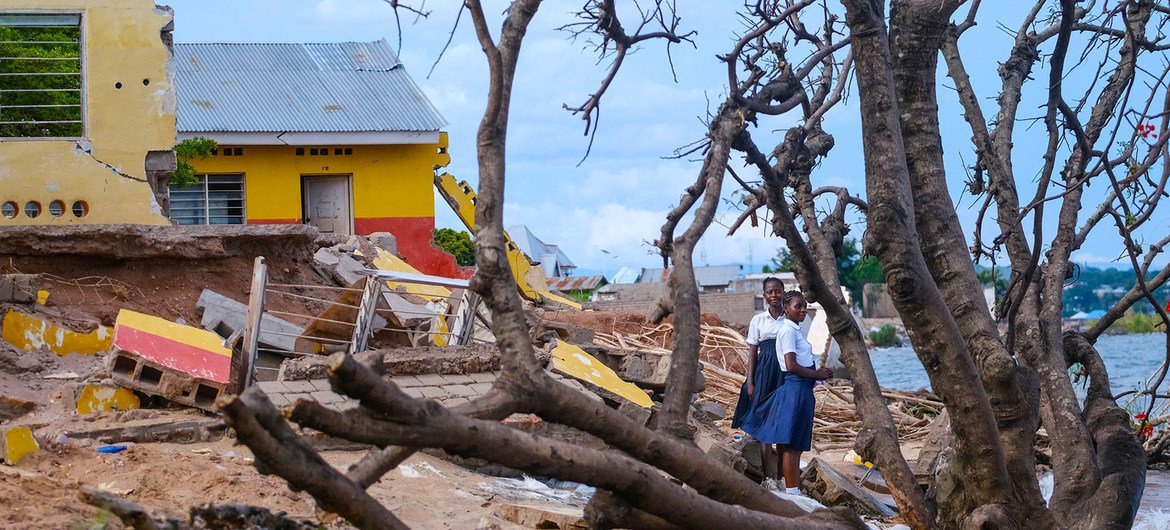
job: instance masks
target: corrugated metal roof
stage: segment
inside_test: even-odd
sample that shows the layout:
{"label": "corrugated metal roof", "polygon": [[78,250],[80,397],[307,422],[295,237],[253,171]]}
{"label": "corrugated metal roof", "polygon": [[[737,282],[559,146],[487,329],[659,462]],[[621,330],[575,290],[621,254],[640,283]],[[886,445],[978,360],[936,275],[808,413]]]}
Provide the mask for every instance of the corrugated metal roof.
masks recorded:
{"label": "corrugated metal roof", "polygon": [[[710,266],[694,267],[697,286],[725,286],[739,277],[742,265],[722,265],[720,266]],[[639,283],[665,283],[669,277],[670,270],[659,268],[643,268]]]}
{"label": "corrugated metal roof", "polygon": [[448,124],[409,76],[388,44],[382,40],[368,43],[356,42],[313,44],[227,43],[175,44],[176,83],[179,100],[178,130],[182,132],[361,132],[438,131]]}
{"label": "corrugated metal roof", "polygon": [[603,276],[598,275],[592,276],[565,277],[557,278],[549,278],[548,280],[550,289],[557,290],[564,292],[575,291],[590,291],[598,288],[605,281]]}

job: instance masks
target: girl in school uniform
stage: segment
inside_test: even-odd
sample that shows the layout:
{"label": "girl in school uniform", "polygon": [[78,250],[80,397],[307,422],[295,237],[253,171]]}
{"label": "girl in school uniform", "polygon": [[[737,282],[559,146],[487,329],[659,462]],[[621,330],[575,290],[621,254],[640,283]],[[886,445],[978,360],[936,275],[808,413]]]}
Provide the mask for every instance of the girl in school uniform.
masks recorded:
{"label": "girl in school uniform", "polygon": [[807,303],[800,291],[787,291],[783,299],[784,320],[775,340],[779,366],[783,371],[783,382],[769,398],[760,403],[756,413],[746,417],[742,429],[766,444],[776,444],[780,453],[780,473],[784,478],[786,493],[799,495],[800,454],[811,448],[814,409],[815,403],[812,391],[815,381],[832,378],[832,371],[824,367],[816,368],[811,345],[804,336],[799,325],[807,316]]}
{"label": "girl in school uniform", "polygon": [[[763,281],[763,296],[767,310],[754,316],[750,322],[747,336],[749,365],[746,376],[732,420],[732,428],[741,428],[747,419],[761,409],[759,405],[772,395],[784,379],[776,353],[776,337],[785,319],[782,307],[784,284],[779,278],[769,277]],[[761,460],[764,473],[767,478],[778,479],[780,475],[778,455],[769,444],[761,444]]]}

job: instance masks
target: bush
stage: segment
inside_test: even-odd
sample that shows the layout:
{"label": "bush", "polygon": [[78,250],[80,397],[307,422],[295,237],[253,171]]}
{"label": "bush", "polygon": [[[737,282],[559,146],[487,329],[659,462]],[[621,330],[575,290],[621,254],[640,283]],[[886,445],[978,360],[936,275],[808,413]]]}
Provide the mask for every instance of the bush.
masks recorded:
{"label": "bush", "polygon": [[[1108,329],[1108,333],[1125,334],[1130,334],[1151,333],[1160,331],[1161,319],[1158,315],[1134,312],[1132,312],[1115,321]],[[1091,321],[1086,324],[1090,327],[1096,324],[1096,321]]]}
{"label": "bush", "polygon": [[870,331],[869,337],[874,347],[886,347],[901,346],[901,341],[897,334],[896,327],[891,324],[885,324],[879,329]]}

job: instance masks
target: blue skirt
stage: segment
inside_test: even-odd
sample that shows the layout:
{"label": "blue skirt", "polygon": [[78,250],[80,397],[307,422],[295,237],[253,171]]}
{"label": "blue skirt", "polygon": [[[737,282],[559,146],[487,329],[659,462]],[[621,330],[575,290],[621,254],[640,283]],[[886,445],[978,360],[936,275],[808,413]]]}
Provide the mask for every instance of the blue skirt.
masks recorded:
{"label": "blue skirt", "polygon": [[758,348],[756,366],[753,376],[755,391],[753,396],[749,397],[747,391],[747,381],[741,387],[741,391],[731,423],[732,428],[740,428],[750,416],[755,415],[760,409],[760,404],[773,394],[778,387],[783,383],[784,373],[781,369],[777,358],[774,339],[760,341]]}
{"label": "blue skirt", "polygon": [[746,418],[742,429],[763,443],[785,445],[800,451],[808,451],[811,447],[815,401],[812,391],[815,383],[814,379],[802,377],[786,371],[784,381],[774,393],[761,402],[755,414]]}

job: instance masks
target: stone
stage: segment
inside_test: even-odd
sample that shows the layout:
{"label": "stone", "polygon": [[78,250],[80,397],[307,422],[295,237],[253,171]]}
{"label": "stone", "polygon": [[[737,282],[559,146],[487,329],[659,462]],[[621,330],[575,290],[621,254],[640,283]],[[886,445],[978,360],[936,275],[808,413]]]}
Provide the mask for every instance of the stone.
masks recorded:
{"label": "stone", "polygon": [[386,251],[398,255],[396,238],[392,233],[386,232],[375,232],[368,235],[367,237],[372,244]]}
{"label": "stone", "polygon": [[[205,329],[214,331],[226,339],[237,333],[242,334],[246,324],[248,308],[246,304],[227,297],[208,289],[203,289],[195,307],[202,312],[201,326]],[[265,313],[261,320],[260,333],[258,339],[259,344],[268,347],[288,351],[295,351],[296,337],[304,332],[304,328],[290,322]]]}
{"label": "stone", "polygon": [[726,418],[727,412],[725,408],[721,405],[711,401],[701,400],[696,402],[692,405],[695,410],[695,415],[697,419],[704,421],[713,422]]}
{"label": "stone", "polygon": [[37,408],[34,402],[8,396],[0,396],[0,422],[6,422],[25,415]]}
{"label": "stone", "polygon": [[584,519],[583,509],[578,507],[560,506],[544,504],[540,505],[502,504],[495,509],[495,515],[525,528],[554,528],[563,530],[578,529],[584,530],[588,527]]}

